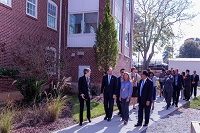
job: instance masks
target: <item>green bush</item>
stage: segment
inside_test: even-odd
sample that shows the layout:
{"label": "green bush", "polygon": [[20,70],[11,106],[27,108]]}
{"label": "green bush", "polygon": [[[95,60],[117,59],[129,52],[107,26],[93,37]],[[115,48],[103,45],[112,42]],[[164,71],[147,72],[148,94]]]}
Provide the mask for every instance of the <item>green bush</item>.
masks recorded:
{"label": "green bush", "polygon": [[100,94],[101,89],[100,91],[100,85],[96,84],[92,84],[94,85],[91,85],[91,91],[90,89],[92,96],[99,96]]}
{"label": "green bush", "polygon": [[36,81],[36,79],[34,78],[25,78],[23,79],[19,79],[14,81],[13,83],[15,86],[20,92],[24,97],[25,102],[32,104],[35,103],[39,103],[41,100],[41,88],[43,84],[44,83],[40,81]]}

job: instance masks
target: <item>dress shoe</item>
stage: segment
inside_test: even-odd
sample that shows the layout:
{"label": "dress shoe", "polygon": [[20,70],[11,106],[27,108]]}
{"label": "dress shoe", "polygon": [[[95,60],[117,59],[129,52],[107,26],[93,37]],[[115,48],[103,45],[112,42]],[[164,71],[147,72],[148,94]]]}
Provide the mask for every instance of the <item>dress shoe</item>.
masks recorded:
{"label": "dress shoe", "polygon": [[174,103],[172,103],[172,106],[174,106]]}
{"label": "dress shoe", "polygon": [[127,125],[128,123],[128,121],[124,121],[124,125]]}
{"label": "dress shoe", "polygon": [[176,107],[178,107],[177,103],[175,106]]}
{"label": "dress shoe", "polygon": [[91,119],[88,119],[89,123],[91,123]]}
{"label": "dress shoe", "polygon": [[154,110],[154,106],[152,106],[152,110]]}
{"label": "dress shoe", "polygon": [[143,126],[148,126],[148,124],[144,124]]}
{"label": "dress shoe", "polygon": [[104,116],[104,120],[107,120],[109,118],[105,117]]}
{"label": "dress shoe", "polygon": [[111,118],[108,118],[107,121],[110,122],[111,120]]}
{"label": "dress shoe", "polygon": [[136,123],[138,124],[134,125],[134,127],[142,126],[142,124]]}
{"label": "dress shoe", "polygon": [[81,123],[80,121],[79,126],[82,126],[82,122]]}

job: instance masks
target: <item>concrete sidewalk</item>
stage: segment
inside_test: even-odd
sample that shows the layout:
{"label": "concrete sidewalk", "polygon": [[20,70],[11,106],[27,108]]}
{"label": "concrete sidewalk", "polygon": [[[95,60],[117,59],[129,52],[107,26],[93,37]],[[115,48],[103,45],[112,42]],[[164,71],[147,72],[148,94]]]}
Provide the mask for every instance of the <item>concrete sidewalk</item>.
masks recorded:
{"label": "concrete sidewalk", "polygon": [[[129,121],[127,125],[125,125],[119,120],[122,118],[117,115],[118,111],[116,111],[113,113],[113,117],[111,120],[111,122],[108,122],[104,120],[105,115],[92,119],[91,118],[92,123],[84,122],[82,126],[80,126],[77,124],[55,132],[56,133],[136,133],[145,132],[145,129],[149,127],[139,127],[135,128],[134,125],[137,123],[138,109],[134,110],[132,110],[132,106],[129,107],[130,111]],[[180,100],[179,103],[178,107],[171,106],[167,111],[166,108],[166,103],[163,97],[157,97],[157,99],[155,103],[155,107],[153,111],[151,111],[149,126],[165,116],[169,114],[177,109],[187,102],[184,100]],[[200,94],[200,91],[198,90],[197,94]],[[193,99],[193,98],[194,97],[190,98]]]}

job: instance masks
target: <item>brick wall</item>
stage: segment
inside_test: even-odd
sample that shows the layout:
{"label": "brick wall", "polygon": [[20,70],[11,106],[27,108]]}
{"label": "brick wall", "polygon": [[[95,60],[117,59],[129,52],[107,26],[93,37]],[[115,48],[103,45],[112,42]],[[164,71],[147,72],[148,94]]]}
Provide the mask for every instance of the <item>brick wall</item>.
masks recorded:
{"label": "brick wall", "polygon": [[[26,14],[26,0],[12,0],[12,7],[8,7],[2,4],[0,4],[0,53],[0,66],[6,67],[11,65],[12,63],[11,54],[14,49],[19,43],[18,39],[20,35],[30,36],[33,37],[36,35],[41,35],[49,41],[50,41],[55,44],[55,48],[57,49],[57,53],[58,55],[58,51],[59,29],[59,15],[60,11],[59,9],[60,5],[59,4],[60,0],[52,0],[57,4],[58,8],[57,19],[57,31],[47,27],[47,0],[38,0],[38,10],[37,19],[34,18],[27,15]],[[67,27],[67,24],[65,24],[65,28],[62,29],[62,49],[64,46],[64,38],[66,41],[65,35],[64,33]],[[67,0],[63,0],[63,14],[64,14],[68,6],[67,4]],[[0,88],[8,88],[8,84],[4,84],[1,82]],[[65,21],[65,15],[63,15],[62,24],[67,23],[67,21]]]}

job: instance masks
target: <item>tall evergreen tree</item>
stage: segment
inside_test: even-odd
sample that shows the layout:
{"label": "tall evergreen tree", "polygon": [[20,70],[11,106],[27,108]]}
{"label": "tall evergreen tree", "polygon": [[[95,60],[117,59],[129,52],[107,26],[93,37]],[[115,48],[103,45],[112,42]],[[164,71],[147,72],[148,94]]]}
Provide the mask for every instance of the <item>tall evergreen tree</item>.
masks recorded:
{"label": "tall evergreen tree", "polygon": [[110,2],[110,0],[106,0],[106,5],[104,11],[104,17],[102,21],[99,25],[96,35],[96,41],[94,46],[95,56],[95,57],[97,64],[99,70],[105,72],[110,67],[111,67],[115,68],[116,66],[118,55],[118,46],[117,35],[117,31],[115,27],[114,19],[111,13]]}

